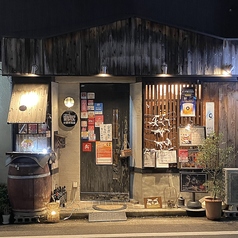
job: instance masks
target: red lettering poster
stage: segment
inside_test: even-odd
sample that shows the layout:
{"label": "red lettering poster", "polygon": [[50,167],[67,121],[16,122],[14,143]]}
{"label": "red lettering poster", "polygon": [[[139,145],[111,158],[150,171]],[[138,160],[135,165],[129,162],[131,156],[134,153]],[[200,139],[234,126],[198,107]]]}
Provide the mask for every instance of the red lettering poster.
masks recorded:
{"label": "red lettering poster", "polygon": [[112,142],[106,142],[96,141],[96,164],[99,165],[101,164],[106,165],[111,165],[112,163]]}

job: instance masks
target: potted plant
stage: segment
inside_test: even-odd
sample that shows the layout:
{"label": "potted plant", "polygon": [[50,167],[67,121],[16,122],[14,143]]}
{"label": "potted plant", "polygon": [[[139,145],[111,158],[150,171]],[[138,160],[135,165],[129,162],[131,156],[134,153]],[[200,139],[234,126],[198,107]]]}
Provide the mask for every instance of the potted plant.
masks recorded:
{"label": "potted plant", "polygon": [[221,218],[222,210],[222,202],[224,201],[225,193],[225,183],[223,171],[223,168],[233,167],[234,163],[235,155],[233,146],[229,146],[224,142],[224,138],[222,133],[216,134],[217,133],[212,133],[205,139],[198,149],[198,162],[206,173],[208,174],[208,180],[207,185],[208,191],[211,195],[211,197],[205,199],[206,213],[206,217],[211,220],[218,220]]}
{"label": "potted plant", "polygon": [[2,215],[3,224],[9,224],[10,214],[11,210],[10,208],[10,204],[8,196],[7,185],[5,184],[0,184],[0,212]]}

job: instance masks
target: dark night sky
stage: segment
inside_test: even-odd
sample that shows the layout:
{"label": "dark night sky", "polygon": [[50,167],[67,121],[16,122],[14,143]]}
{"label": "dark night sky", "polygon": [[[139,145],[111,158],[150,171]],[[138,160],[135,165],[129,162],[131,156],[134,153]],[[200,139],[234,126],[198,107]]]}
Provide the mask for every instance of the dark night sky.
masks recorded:
{"label": "dark night sky", "polygon": [[31,38],[43,38],[75,31],[86,28],[105,24],[130,17],[138,17],[154,21],[159,23],[177,27],[219,37],[232,38],[238,38],[238,0],[142,0],[89,0],[85,1],[79,0],[0,0],[0,36]]}

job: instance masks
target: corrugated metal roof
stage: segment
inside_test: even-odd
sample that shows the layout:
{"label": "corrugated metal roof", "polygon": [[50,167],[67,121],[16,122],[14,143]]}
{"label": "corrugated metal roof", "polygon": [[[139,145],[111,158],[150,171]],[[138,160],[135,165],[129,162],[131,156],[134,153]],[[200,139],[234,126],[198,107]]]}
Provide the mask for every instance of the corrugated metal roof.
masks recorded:
{"label": "corrugated metal roof", "polygon": [[48,93],[48,84],[15,84],[13,88],[9,110],[7,122],[10,123],[44,123],[46,120],[47,103]]}

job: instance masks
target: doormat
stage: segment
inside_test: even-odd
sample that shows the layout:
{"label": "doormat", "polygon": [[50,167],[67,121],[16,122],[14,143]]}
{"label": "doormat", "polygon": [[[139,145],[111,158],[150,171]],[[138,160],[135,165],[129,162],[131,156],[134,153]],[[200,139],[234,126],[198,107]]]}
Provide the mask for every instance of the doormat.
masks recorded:
{"label": "doormat", "polygon": [[102,205],[98,204],[100,205],[93,205],[93,209],[101,211],[116,211],[123,210],[127,208],[127,205],[123,204],[100,204]]}
{"label": "doormat", "polygon": [[120,212],[114,211],[99,211],[101,212],[96,211],[88,214],[90,215],[88,216],[89,222],[103,222],[120,221],[125,221],[127,220],[126,213],[121,211]]}

